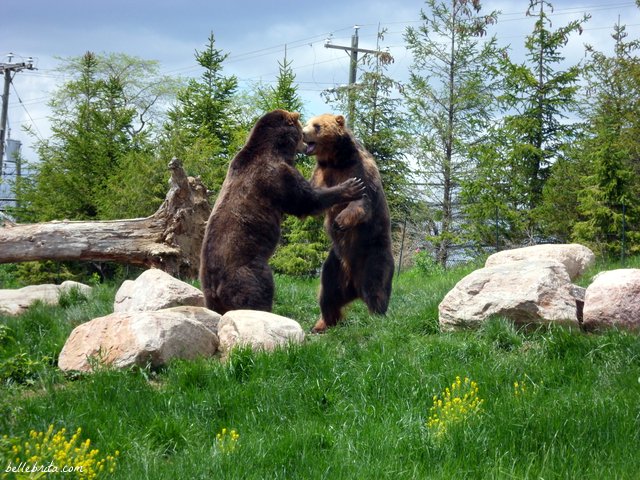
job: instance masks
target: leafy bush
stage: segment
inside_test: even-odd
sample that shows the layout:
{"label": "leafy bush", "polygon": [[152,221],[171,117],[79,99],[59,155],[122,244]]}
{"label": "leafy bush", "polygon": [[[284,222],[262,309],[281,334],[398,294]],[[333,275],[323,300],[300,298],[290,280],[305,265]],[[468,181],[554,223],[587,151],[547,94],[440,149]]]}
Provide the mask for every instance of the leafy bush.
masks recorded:
{"label": "leafy bush", "polygon": [[0,360],[0,382],[6,383],[31,384],[41,371],[46,368],[46,364],[50,360],[47,358],[40,360],[34,360],[29,357],[27,353],[23,352]]}
{"label": "leafy bush", "polygon": [[414,256],[414,262],[415,266],[420,272],[424,274],[431,275],[441,274],[444,272],[444,268],[438,263],[434,259],[431,253],[425,250],[420,250],[418,249]]}

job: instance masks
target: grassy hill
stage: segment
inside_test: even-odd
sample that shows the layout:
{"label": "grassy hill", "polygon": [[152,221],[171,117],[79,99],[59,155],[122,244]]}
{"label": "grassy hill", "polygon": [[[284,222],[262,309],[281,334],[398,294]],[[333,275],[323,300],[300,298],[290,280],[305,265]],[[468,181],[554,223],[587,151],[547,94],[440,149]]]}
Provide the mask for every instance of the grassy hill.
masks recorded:
{"label": "grassy hill", "polygon": [[[113,455],[104,465],[116,465],[110,478],[127,479],[294,479],[542,478],[633,479],[640,473],[640,337],[619,331],[594,336],[565,328],[541,328],[532,332],[515,331],[508,322],[496,318],[480,331],[448,334],[438,332],[437,307],[443,296],[473,267],[463,267],[434,277],[410,271],[396,278],[390,311],[386,318],[370,317],[360,302],[349,308],[346,322],[323,336],[309,336],[305,343],[268,354],[236,349],[225,363],[215,359],[175,361],[161,371],[103,369],[93,375],[64,375],[55,368],[56,358],[73,326],[111,311],[116,285],[99,285],[89,300],[73,295],[64,297],[58,307],[38,305],[19,318],[0,318],[0,477],[15,478],[5,470],[25,449],[25,442],[52,445],[54,433],[66,428],[58,437],[60,445],[81,427],[80,440],[91,439],[83,464],[99,468],[98,460]],[[317,281],[277,277],[276,313],[297,319],[307,331],[318,317]],[[617,267],[602,265],[585,275],[584,285],[597,270]],[[54,425],[48,442],[40,433]],[[98,476],[109,477],[108,468]]]}

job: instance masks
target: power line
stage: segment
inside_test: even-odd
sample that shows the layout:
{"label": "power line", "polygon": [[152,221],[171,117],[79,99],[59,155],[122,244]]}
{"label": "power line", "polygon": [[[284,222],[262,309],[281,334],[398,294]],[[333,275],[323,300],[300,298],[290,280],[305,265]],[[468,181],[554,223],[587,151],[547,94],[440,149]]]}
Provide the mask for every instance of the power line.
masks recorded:
{"label": "power line", "polygon": [[37,133],[36,134],[39,140],[43,140],[43,137],[37,126],[30,113],[27,109],[20,96],[14,84],[12,83],[13,90],[17,97],[19,102],[20,103],[31,122]]}

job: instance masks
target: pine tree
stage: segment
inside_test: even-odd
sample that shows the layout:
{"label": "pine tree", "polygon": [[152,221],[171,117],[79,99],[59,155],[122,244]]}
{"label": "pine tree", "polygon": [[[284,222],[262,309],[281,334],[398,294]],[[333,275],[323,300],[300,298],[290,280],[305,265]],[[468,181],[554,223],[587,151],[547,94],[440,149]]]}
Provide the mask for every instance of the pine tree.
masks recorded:
{"label": "pine tree", "polygon": [[288,61],[285,52],[285,56],[282,62],[278,61],[279,71],[276,81],[276,86],[267,88],[258,88],[257,93],[257,104],[261,112],[265,113],[277,109],[282,109],[293,112],[303,113],[303,103],[298,94],[298,88],[295,82],[296,76],[292,67],[292,61]]}
{"label": "pine tree", "polygon": [[544,187],[550,176],[552,163],[557,163],[561,166],[575,128],[565,120],[575,106],[580,70],[578,64],[559,71],[558,66],[564,59],[560,52],[572,33],[580,31],[588,16],[552,31],[547,9],[552,9],[552,5],[543,0],[531,0],[527,14],[537,16],[533,32],[525,39],[526,63],[516,64],[507,56],[503,56],[497,67],[503,75],[503,89],[499,98],[502,109],[506,114],[501,123],[490,130],[487,142],[475,152],[478,163],[477,177],[467,188],[476,204],[469,206],[469,213],[472,218],[477,240],[486,241],[487,226],[493,223],[503,241],[511,244],[536,243],[545,237],[542,220]]}
{"label": "pine tree", "polygon": [[[18,199],[22,211],[29,212],[20,220],[41,221],[64,218],[73,219],[101,219],[113,217],[108,197],[114,193],[109,186],[112,178],[117,175],[128,155],[148,152],[154,119],[152,115],[154,104],[167,93],[166,87],[158,88],[159,83],[165,85],[157,75],[157,63],[145,61],[124,55],[96,55],[88,51],[83,57],[64,60],[61,69],[72,76],[71,80],[62,85],[51,100],[52,138],[37,140],[36,145],[40,161],[30,167],[37,173],[17,186]],[[129,192],[120,188],[118,195],[125,198]]]}
{"label": "pine tree", "polygon": [[461,242],[459,210],[456,206],[462,183],[474,174],[474,166],[470,159],[469,148],[480,140],[491,116],[493,89],[490,67],[498,54],[495,38],[482,43],[478,40],[485,34],[488,26],[496,22],[497,12],[482,16],[480,2],[476,0],[457,0],[445,1],[427,0],[430,16],[421,11],[422,26],[407,28],[405,38],[414,58],[405,95],[415,139],[413,152],[421,168],[432,208],[434,229],[428,237],[433,245],[437,262],[446,267],[453,245]]}
{"label": "pine tree", "polygon": [[638,160],[640,156],[640,122],[638,115],[640,104],[640,61],[635,54],[640,47],[640,41],[624,41],[627,35],[624,26],[616,25],[612,36],[615,41],[615,54],[609,57],[589,47],[590,60],[585,70],[587,83],[591,98],[587,105],[587,137],[581,145],[581,158],[587,167],[586,174],[581,175],[579,183],[581,188],[577,195],[580,218],[573,228],[573,239],[588,245],[600,254],[621,256],[623,234],[627,243],[627,251],[635,252],[640,251],[640,181],[638,177]]}
{"label": "pine tree", "polygon": [[224,179],[229,163],[244,140],[246,132],[243,128],[235,101],[238,85],[237,77],[223,75],[223,63],[229,56],[215,47],[215,38],[212,32],[208,38],[208,42],[204,50],[195,52],[195,60],[204,69],[200,79],[190,79],[185,87],[179,90],[177,96],[177,105],[170,110],[165,128],[165,136],[162,143],[161,156],[169,159],[176,156],[182,160],[186,171],[191,175],[199,175],[207,187],[217,192]]}

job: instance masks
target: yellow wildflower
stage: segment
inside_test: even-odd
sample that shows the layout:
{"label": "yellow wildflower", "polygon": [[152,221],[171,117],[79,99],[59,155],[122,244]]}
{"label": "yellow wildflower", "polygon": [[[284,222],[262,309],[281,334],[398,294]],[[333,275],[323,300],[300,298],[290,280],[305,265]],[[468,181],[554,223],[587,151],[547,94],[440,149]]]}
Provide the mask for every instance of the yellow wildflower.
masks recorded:
{"label": "yellow wildflower", "polygon": [[433,405],[430,410],[430,414],[426,425],[430,429],[438,436],[444,435],[451,425],[463,421],[470,416],[478,412],[483,401],[478,396],[478,386],[476,382],[472,381],[466,376],[463,381],[460,376],[456,376],[455,381],[442,393],[441,397],[437,395],[433,397]]}

